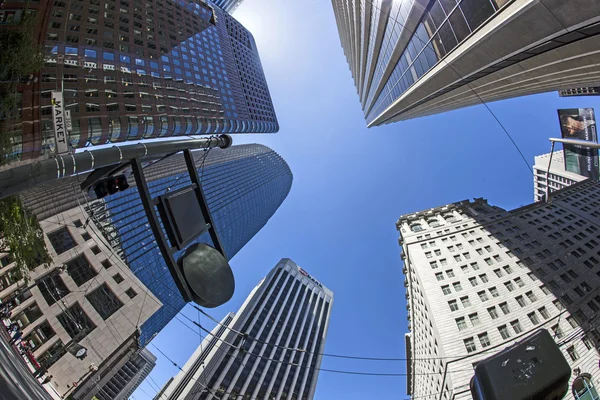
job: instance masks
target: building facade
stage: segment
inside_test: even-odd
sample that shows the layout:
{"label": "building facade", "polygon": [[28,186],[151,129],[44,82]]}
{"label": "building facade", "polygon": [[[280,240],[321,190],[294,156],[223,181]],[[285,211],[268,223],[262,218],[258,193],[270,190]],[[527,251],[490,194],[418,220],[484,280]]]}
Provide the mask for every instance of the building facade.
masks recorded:
{"label": "building facade", "polygon": [[585,96],[596,96],[600,95],[600,87],[581,87],[577,88],[571,88],[567,89],[559,90],[559,96],[562,97]]}
{"label": "building facade", "polygon": [[564,154],[561,150],[553,153],[549,172],[548,165],[550,161],[550,153],[545,154],[535,157],[535,163],[533,167],[534,175],[534,201],[540,201],[544,199],[548,190],[550,193],[564,188],[572,184],[585,180],[586,177],[566,170],[564,159]]}
{"label": "building facade", "polygon": [[[0,13],[0,29],[9,29],[24,16],[23,8],[27,7],[36,17],[34,34],[43,50],[44,62],[35,82],[21,87],[21,123],[14,125],[11,138],[13,146],[9,159],[13,161],[32,159],[59,151],[55,138],[53,91],[61,91],[63,98],[62,110],[71,112],[72,127],[67,136],[67,147],[72,148],[141,139],[198,134],[278,132],[278,124],[255,42],[251,34],[227,12],[205,0],[183,1],[150,0],[143,3],[109,0],[61,1],[50,2],[5,2]],[[226,10],[235,7],[235,3],[218,1]]]}
{"label": "building facade", "polygon": [[[397,222],[403,259],[410,334],[406,335],[407,363],[407,391],[413,398],[436,399],[471,399],[469,383],[474,373],[475,364],[541,328],[551,332],[569,364],[581,374],[590,374],[593,384],[598,388],[600,379],[597,369],[600,341],[600,264],[598,260],[600,248],[600,213],[595,211],[600,203],[600,186],[597,182],[585,181],[552,193],[550,203],[540,202],[510,211],[489,205],[485,200],[464,201],[403,216]],[[570,389],[567,398],[573,398]]]}
{"label": "building facade", "polygon": [[290,259],[282,259],[272,271],[254,289],[236,314],[230,313],[205,339],[180,372],[162,392],[161,397],[169,400],[184,399],[229,399],[241,397],[251,399],[287,399],[308,400],[313,399],[326,338],[334,294]]}
{"label": "building facade", "polygon": [[540,2],[536,0],[472,0],[464,2],[435,0],[332,0],[341,43],[351,71],[367,123],[369,127],[429,115],[486,102],[518,96],[581,86],[594,86],[600,82],[600,77],[593,67],[598,61],[600,47],[598,39],[600,15],[600,4],[594,0],[576,0],[565,2]]}
{"label": "building facade", "polygon": [[[138,349],[138,328],[153,314],[163,305],[144,285],[112,250],[93,223],[86,223],[88,216],[81,208],[72,208],[40,221],[52,261],[50,268],[38,267],[30,275],[31,280],[29,284],[14,279],[12,271],[14,263],[9,253],[0,254],[0,298],[13,306],[11,320],[18,324],[23,333],[23,341],[28,344],[40,365],[48,369],[52,384],[61,395],[72,395],[74,399],[89,399],[97,389],[96,383],[113,375],[116,366],[126,362],[130,355]],[[82,360],[74,356],[80,345],[86,349],[86,356]]]}
{"label": "building facade", "polygon": [[222,10],[230,14],[232,14],[243,1],[244,0],[214,0],[213,3],[220,7]]}
{"label": "building facade", "polygon": [[104,384],[95,396],[100,400],[128,400],[132,394],[146,377],[148,376],[156,364],[156,357],[146,347],[133,354],[122,367],[118,369],[116,373]]}
{"label": "building facade", "polygon": [[[228,259],[232,258],[272,217],[289,193],[292,183],[292,172],[283,158],[266,146],[252,144],[231,147],[227,149],[213,149],[208,152],[196,151],[194,156],[208,206]],[[183,308],[185,304],[155,242],[136,187],[91,202],[84,207],[101,228],[106,239],[134,273],[163,303],[163,307],[141,326],[140,343],[144,346],[155,335]],[[145,168],[145,173],[151,195],[156,196],[171,190],[176,190],[190,183],[183,157],[180,153]],[[198,242],[213,244],[207,232],[198,238]],[[183,250],[175,254],[175,260],[182,254]]]}

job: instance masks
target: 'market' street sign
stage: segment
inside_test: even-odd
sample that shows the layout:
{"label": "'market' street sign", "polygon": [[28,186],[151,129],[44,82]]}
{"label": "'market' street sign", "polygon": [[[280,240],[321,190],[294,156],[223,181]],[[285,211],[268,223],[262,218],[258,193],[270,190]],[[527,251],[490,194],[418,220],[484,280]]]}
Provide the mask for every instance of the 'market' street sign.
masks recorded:
{"label": "'market' street sign", "polygon": [[56,150],[58,154],[64,153],[68,152],[66,119],[65,116],[64,111],[63,95],[61,91],[53,91],[51,96],[52,102],[52,107],[53,121],[56,145]]}

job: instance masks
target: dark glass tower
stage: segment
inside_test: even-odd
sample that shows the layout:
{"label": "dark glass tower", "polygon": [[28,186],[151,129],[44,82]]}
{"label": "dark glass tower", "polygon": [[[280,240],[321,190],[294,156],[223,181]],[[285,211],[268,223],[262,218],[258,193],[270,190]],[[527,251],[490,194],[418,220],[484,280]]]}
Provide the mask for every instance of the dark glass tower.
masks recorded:
{"label": "dark glass tower", "polygon": [[[214,400],[224,398],[310,400],[314,397],[317,381],[326,339],[334,294],[290,259],[284,257],[254,289],[235,316],[231,312],[205,339],[185,365],[182,372],[169,382],[158,397],[168,400]],[[237,332],[247,333],[250,338],[246,341]]]}
{"label": "dark glass tower", "polygon": [[[37,16],[35,35],[43,49],[44,64],[35,83],[21,87],[22,124],[13,126],[11,160],[30,159],[56,152],[53,120],[52,91],[63,91],[64,109],[72,112],[72,128],[68,136],[68,145],[79,148],[84,146],[160,137],[198,134],[278,132],[278,124],[255,42],[251,34],[227,12],[205,0],[149,0],[145,1],[85,0],[77,1],[58,0],[45,2],[28,2],[27,7]],[[0,29],[11,29],[10,25],[23,17],[24,2],[8,0],[3,7],[3,16],[11,15],[9,24],[4,16],[0,21]],[[236,4],[219,1],[227,10]]]}
{"label": "dark glass tower", "polygon": [[[212,148],[204,160],[205,152],[197,150],[194,155],[206,198],[227,256],[231,259],[267,222],[282,203],[291,189],[292,173],[285,161],[276,153],[267,147],[255,144],[230,147],[225,150]],[[126,191],[91,202],[88,208],[96,223],[102,230],[105,237],[126,262],[134,273],[162,302],[164,306],[141,326],[140,344],[144,345],[168,323],[186,304],[180,295],[154,239],[136,187],[132,187]],[[170,190],[175,190],[190,183],[182,155],[176,155],[145,168],[145,174],[153,198]],[[205,234],[197,241],[212,244],[209,235]]]}

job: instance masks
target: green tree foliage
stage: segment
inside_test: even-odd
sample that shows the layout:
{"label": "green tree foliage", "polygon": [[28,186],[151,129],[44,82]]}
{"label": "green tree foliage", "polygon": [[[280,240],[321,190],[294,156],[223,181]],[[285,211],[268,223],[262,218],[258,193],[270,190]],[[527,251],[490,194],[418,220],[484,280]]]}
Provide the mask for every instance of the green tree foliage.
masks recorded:
{"label": "green tree foliage", "polygon": [[34,36],[36,16],[26,11],[22,19],[13,25],[4,26],[0,31],[0,165],[6,164],[9,160],[9,156],[12,151],[11,130],[18,121],[18,111],[20,96],[18,85],[40,70],[43,63],[41,48]]}
{"label": "green tree foliage", "polygon": [[28,281],[29,270],[30,271],[41,265],[48,267],[51,260],[44,239],[44,234],[35,216],[25,209],[23,205],[16,195],[0,200],[0,252],[8,252],[11,254],[16,266],[12,271],[13,276],[16,280],[23,278]]}

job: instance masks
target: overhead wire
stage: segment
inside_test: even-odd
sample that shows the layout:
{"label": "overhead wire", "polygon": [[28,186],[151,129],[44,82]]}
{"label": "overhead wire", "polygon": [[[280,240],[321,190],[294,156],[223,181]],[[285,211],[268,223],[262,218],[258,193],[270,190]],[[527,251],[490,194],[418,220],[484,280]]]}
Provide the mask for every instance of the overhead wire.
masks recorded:
{"label": "overhead wire", "polygon": [[[465,84],[490,113],[500,126],[515,148],[524,162],[528,170],[533,174],[533,170],[523,153],[512,136],[489,106],[467,81]],[[383,14],[388,16],[388,19],[392,19],[394,21],[403,29],[410,33],[411,38],[417,38],[423,45],[422,53],[428,44],[417,35],[394,17],[392,16],[390,12],[385,12],[380,8],[371,0],[364,0],[377,9]],[[443,62],[455,72],[458,77],[462,80],[465,74],[459,72],[456,67],[446,61],[446,55],[438,60]],[[371,107],[375,107],[375,103]],[[458,7],[458,2],[455,7]],[[457,47],[461,44],[459,43]]]}

